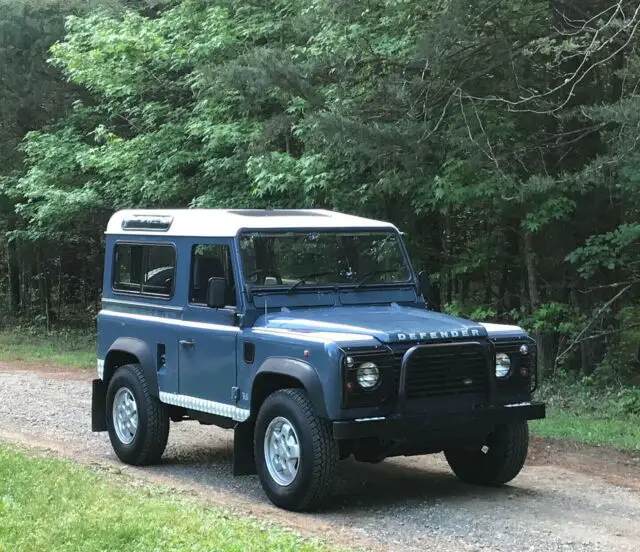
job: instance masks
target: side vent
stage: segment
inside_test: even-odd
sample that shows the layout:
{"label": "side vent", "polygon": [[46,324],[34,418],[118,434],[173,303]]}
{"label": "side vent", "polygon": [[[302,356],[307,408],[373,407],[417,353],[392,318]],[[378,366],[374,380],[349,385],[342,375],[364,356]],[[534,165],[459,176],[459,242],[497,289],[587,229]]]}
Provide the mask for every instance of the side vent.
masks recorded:
{"label": "side vent", "polygon": [[255,344],[251,342],[244,342],[243,350],[244,362],[248,364],[252,364],[255,359]]}
{"label": "side vent", "polygon": [[166,349],[165,344],[159,343],[157,345],[157,370],[161,369],[165,366],[166,362]]}

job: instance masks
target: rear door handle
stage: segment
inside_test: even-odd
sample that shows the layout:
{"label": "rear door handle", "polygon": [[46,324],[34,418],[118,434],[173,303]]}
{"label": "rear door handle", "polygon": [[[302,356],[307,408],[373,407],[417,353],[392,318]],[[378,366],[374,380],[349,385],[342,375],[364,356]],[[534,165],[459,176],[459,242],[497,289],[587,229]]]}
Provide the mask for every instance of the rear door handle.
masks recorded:
{"label": "rear door handle", "polygon": [[191,347],[195,346],[195,341],[190,339],[186,340],[179,340],[179,344],[184,347]]}

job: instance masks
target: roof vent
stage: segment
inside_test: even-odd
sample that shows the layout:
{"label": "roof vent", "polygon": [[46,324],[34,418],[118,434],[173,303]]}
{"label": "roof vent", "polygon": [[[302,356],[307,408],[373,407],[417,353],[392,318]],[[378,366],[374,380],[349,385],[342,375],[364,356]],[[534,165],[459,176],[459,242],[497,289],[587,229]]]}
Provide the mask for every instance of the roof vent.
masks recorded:
{"label": "roof vent", "polygon": [[173,221],[173,217],[169,215],[133,215],[122,220],[122,230],[137,231],[143,230],[157,232],[165,232],[169,230]]}

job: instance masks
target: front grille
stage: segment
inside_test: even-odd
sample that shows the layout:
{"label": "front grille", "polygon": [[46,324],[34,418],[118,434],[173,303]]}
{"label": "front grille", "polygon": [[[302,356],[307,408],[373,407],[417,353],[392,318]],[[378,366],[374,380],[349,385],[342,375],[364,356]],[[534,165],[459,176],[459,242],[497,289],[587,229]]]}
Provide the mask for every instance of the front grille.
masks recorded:
{"label": "front grille", "polygon": [[[488,396],[490,383],[487,363],[483,354],[477,347],[461,348],[456,347],[448,348],[443,343],[443,346],[422,349],[413,354],[407,367],[406,394],[407,400],[438,397],[452,397],[464,395],[483,395]],[[403,356],[410,346],[394,347],[394,379],[396,391],[399,387],[400,369]]]}

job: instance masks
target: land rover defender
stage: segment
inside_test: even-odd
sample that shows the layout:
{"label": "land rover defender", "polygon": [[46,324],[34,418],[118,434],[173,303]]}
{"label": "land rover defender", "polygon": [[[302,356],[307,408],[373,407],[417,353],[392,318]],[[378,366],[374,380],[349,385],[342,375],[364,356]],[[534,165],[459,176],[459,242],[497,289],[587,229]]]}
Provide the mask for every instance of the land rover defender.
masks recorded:
{"label": "land rover defender", "polygon": [[268,498],[279,507],[294,510],[314,509],[329,497],[336,462],[350,456],[362,462],[378,462],[389,456],[443,453],[455,474],[465,482],[496,486],[512,480],[521,470],[528,452],[528,420],[545,417],[545,405],[531,400],[536,381],[536,343],[520,327],[468,321],[432,311],[424,304],[425,280],[414,272],[398,229],[392,224],[324,210],[192,210],[127,210],[114,213],[107,226],[102,306],[98,315],[97,376],[92,385],[92,430],[107,431],[117,456],[125,463],[140,465],[159,462],[167,444],[170,422],[193,420],[234,430],[233,467],[236,475],[257,473]]}

